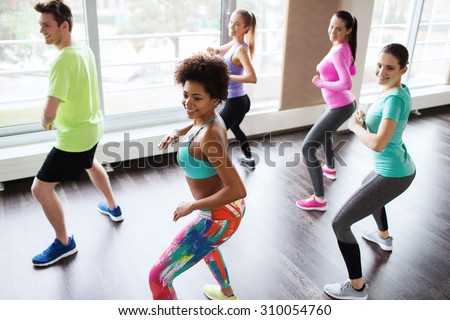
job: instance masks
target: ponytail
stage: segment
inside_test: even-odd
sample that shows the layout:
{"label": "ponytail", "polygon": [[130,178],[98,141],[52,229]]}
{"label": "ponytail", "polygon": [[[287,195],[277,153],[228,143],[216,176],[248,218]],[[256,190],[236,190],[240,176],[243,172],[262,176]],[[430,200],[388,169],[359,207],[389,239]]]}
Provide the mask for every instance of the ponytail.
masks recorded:
{"label": "ponytail", "polygon": [[354,22],[353,24],[352,31],[349,36],[349,41],[348,41],[352,52],[353,58],[353,63],[354,63],[356,59],[357,45],[357,29],[358,25],[357,20],[354,16]]}
{"label": "ponytail", "polygon": [[341,10],[335,13],[336,17],[345,21],[346,28],[348,29],[352,29],[352,30],[348,37],[348,42],[350,46],[352,53],[353,59],[353,63],[354,63],[356,59],[357,45],[357,31],[358,25],[356,17],[353,16],[350,12]]}
{"label": "ponytail", "polygon": [[255,49],[256,27],[256,19],[255,15],[251,12],[243,9],[239,10],[234,11],[243,17],[246,26],[249,28],[246,34],[245,33],[245,38],[248,45],[250,54],[250,58],[252,59],[254,54]]}

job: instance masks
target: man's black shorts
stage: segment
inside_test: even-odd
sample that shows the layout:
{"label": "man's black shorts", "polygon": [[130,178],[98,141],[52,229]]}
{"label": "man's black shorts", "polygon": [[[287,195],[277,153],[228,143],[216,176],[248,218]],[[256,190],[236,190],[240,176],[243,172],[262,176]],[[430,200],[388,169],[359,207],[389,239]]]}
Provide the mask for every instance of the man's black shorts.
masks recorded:
{"label": "man's black shorts", "polygon": [[97,146],[97,144],[89,150],[82,152],[68,152],[60,150],[54,147],[52,149],[47,156],[43,164],[36,177],[40,180],[46,182],[51,182],[74,181],[79,180],[86,169],[88,169],[92,167]]}

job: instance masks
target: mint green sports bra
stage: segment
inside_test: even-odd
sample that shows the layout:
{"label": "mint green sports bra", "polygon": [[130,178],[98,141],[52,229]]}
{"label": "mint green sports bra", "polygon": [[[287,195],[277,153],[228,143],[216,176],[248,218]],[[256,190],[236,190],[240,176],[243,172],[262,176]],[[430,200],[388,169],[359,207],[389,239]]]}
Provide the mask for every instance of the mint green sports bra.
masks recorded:
{"label": "mint green sports bra", "polygon": [[191,142],[198,133],[201,130],[210,122],[216,120],[222,121],[217,117],[207,120],[192,136],[191,136],[187,142],[180,146],[178,152],[177,156],[178,164],[183,168],[185,172],[185,176],[194,179],[203,179],[211,177],[217,175],[217,172],[210,162],[198,159],[190,155],[189,151],[189,147]]}

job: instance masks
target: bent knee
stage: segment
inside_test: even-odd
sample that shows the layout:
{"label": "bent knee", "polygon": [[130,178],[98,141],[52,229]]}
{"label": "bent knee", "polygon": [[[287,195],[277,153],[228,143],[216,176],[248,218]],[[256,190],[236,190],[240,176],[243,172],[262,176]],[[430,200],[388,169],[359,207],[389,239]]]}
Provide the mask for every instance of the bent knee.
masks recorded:
{"label": "bent knee", "polygon": [[153,289],[161,288],[163,285],[163,277],[159,267],[158,269],[157,265],[156,264],[155,266],[153,266],[149,273],[149,277],[148,280],[150,288],[153,292]]}
{"label": "bent knee", "polygon": [[50,191],[53,189],[52,184],[51,184],[44,182],[41,181],[37,179],[35,179],[31,187],[31,192],[33,196],[37,199],[41,198],[46,195]]}

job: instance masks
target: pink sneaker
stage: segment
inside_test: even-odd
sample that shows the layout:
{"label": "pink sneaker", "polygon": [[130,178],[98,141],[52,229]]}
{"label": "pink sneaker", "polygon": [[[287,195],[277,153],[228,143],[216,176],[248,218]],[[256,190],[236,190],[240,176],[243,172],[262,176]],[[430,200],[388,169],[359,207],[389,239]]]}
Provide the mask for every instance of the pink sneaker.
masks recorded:
{"label": "pink sneaker", "polygon": [[296,205],[300,208],[304,210],[311,210],[326,211],[327,209],[327,202],[321,203],[317,201],[314,195],[313,194],[310,198],[303,200],[298,200],[296,201]]}
{"label": "pink sneaker", "polygon": [[322,167],[322,169],[323,175],[329,179],[334,180],[336,180],[336,169],[332,169],[328,168],[325,164]]}

